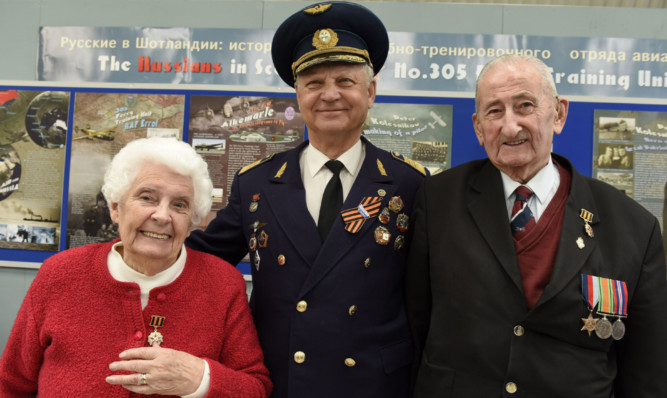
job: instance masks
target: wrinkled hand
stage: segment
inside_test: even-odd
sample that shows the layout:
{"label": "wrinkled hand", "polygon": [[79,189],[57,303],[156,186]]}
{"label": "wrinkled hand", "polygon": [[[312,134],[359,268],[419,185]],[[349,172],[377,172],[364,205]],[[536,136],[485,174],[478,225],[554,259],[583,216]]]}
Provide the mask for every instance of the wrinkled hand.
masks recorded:
{"label": "wrinkled hand", "polygon": [[[126,350],[119,355],[121,361],[112,362],[109,366],[111,371],[127,371],[135,373],[127,375],[110,375],[105,380],[110,384],[119,384],[130,391],[141,394],[184,395],[190,394],[196,391],[202,380],[205,368],[204,360],[182,351],[158,347],[145,347]],[[146,384],[142,385],[140,381],[141,373],[146,374]]]}

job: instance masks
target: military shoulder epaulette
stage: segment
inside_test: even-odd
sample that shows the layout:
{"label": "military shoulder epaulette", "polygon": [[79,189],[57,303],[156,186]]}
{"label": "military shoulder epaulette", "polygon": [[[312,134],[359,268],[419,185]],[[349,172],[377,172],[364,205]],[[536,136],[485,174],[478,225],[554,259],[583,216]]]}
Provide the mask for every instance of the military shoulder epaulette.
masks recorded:
{"label": "military shoulder epaulette", "polygon": [[391,151],[391,155],[396,159],[405,163],[413,168],[421,174],[425,176],[427,175],[426,171],[423,165],[411,159],[407,158],[400,154],[394,151]]}
{"label": "military shoulder epaulette", "polygon": [[254,162],[243,167],[239,170],[238,174],[241,175],[257,166],[270,160],[274,155],[275,154],[272,154]]}

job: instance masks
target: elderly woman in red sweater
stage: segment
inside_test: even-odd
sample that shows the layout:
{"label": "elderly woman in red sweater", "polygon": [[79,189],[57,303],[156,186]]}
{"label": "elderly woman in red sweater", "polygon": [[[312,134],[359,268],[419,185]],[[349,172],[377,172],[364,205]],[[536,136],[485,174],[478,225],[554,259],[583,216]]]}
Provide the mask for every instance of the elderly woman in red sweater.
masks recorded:
{"label": "elderly woman in red sweater", "polygon": [[210,211],[212,186],[206,164],[187,143],[168,138],[151,138],[132,141],[117,154],[105,176],[103,192],[109,205],[112,220],[119,225],[120,240],[71,249],[52,256],[41,267],[25,298],[0,361],[0,397],[132,397],[141,395],[172,395],[188,397],[265,397],[270,395],[272,388],[248,305],[244,279],[234,267],[216,257],[185,248],[183,242],[191,231]]}

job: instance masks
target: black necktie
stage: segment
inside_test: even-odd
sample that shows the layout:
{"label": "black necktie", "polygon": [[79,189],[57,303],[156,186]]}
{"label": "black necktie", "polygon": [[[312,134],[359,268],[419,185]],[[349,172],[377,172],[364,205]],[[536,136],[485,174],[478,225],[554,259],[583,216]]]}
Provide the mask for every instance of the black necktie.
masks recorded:
{"label": "black necktie", "polygon": [[318,222],[318,231],[323,242],[325,240],[343,204],[343,190],[339,175],[340,172],[344,164],[336,160],[330,160],[324,165],[333,172],[333,174],[326,187],[322,199]]}

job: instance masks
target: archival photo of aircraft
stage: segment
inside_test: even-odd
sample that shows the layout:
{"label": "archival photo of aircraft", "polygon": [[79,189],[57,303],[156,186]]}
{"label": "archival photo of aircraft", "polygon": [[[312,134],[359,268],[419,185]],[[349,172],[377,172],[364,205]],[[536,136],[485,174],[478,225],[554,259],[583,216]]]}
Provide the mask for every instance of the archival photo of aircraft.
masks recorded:
{"label": "archival photo of aircraft", "polygon": [[222,139],[206,139],[196,138],[192,140],[192,145],[196,152],[201,153],[209,153],[224,154],[226,149],[226,140]]}
{"label": "archival photo of aircraft", "polygon": [[96,138],[101,140],[110,141],[114,140],[114,136],[111,134],[115,133],[115,128],[110,128],[102,130],[93,130],[89,124],[84,128],[79,128],[79,126],[74,126],[74,133],[83,133],[84,135],[73,137],[72,141],[83,139],[87,139],[92,140]]}

